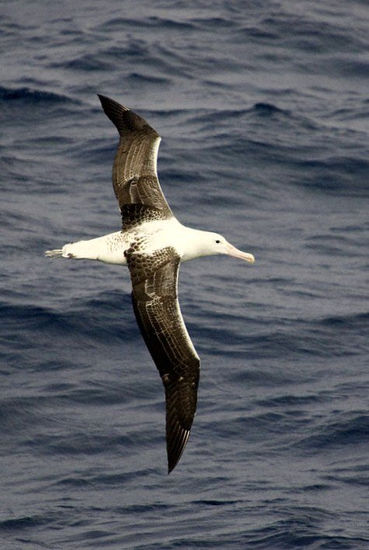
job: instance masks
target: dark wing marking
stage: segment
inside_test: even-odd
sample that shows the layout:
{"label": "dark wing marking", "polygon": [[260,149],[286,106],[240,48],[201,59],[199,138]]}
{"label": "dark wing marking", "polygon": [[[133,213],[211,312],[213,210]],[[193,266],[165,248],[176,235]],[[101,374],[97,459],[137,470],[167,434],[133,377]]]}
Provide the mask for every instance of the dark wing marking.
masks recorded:
{"label": "dark wing marking", "polygon": [[124,229],[128,229],[129,225],[125,218],[126,210],[131,206],[142,205],[146,206],[143,221],[148,221],[152,219],[167,219],[173,215],[161,189],[157,174],[157,155],[161,137],[146,121],[135,113],[115,101],[104,96],[98,95],[105,113],[118,129],[120,139],[113,166],[113,186],[123,217]]}
{"label": "dark wing marking", "polygon": [[133,249],[127,251],[126,255],[133,286],[132,300],[137,321],[146,344],[158,369],[165,388],[166,402],[166,430],[168,465],[168,472],[172,471],[180,459],[189,436],[197,404],[197,390],[199,381],[200,361],[190,339],[182,317],[177,298],[178,276],[180,259],[173,249],[169,247],[148,256],[135,253]]}
{"label": "dark wing marking", "polygon": [[122,220],[123,226],[123,230],[129,229],[146,221],[151,221],[162,220],[164,219],[162,210],[145,205],[135,203],[137,204],[126,204],[121,207]]}

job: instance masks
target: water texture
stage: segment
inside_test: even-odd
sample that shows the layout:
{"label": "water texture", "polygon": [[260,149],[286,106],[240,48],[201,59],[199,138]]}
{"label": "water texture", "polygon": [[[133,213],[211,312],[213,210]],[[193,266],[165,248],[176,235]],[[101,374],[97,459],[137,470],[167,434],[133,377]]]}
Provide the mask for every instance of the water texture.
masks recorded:
{"label": "water texture", "polygon": [[[55,1],[0,1],[0,171],[1,175],[0,298],[0,547],[5,550],[137,549],[369,549],[369,380],[368,371],[369,329],[368,271],[369,207],[369,14],[367,2],[356,0],[237,1]],[[187,449],[173,474],[166,476],[164,395],[161,381],[139,334],[131,307],[129,275],[124,267],[43,258],[43,250],[119,230],[120,219],[111,184],[111,169],[117,138],[115,130],[100,108],[96,93],[109,95],[145,116],[163,137],[158,164],[162,186],[175,214],[183,223],[224,233],[235,245],[256,255],[253,267],[221,256],[189,262],[181,268],[180,293],[183,315],[202,362],[198,410]]]}

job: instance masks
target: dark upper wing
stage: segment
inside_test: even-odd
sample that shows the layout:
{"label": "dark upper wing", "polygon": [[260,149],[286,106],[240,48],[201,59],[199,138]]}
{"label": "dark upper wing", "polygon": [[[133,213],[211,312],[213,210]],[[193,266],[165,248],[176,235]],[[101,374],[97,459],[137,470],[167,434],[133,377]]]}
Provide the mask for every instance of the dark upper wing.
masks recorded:
{"label": "dark upper wing", "polygon": [[162,192],[157,175],[157,154],[161,138],[157,132],[142,118],[135,113],[115,101],[104,96],[98,95],[105,113],[118,129],[120,139],[113,167],[113,186],[122,213],[124,229],[136,223],[140,223],[144,220],[159,219],[166,219],[172,216],[171,211]]}
{"label": "dark upper wing", "polygon": [[166,429],[168,464],[168,471],[173,470],[180,458],[189,436],[196,409],[200,364],[199,358],[193,346],[183,321],[177,298],[179,257],[172,248],[165,248],[150,256],[135,254],[133,250],[128,250],[126,255],[133,285],[132,301],[137,321],[146,344],[159,371],[165,388],[166,400]]}

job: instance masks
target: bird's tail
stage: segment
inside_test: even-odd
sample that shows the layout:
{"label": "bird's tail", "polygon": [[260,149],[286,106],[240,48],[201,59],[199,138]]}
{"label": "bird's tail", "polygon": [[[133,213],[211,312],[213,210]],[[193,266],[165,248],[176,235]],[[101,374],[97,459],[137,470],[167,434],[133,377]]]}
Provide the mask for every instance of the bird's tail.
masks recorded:
{"label": "bird's tail", "polygon": [[45,256],[51,258],[55,258],[64,256],[63,255],[63,250],[61,249],[56,249],[52,250],[46,250],[45,252]]}

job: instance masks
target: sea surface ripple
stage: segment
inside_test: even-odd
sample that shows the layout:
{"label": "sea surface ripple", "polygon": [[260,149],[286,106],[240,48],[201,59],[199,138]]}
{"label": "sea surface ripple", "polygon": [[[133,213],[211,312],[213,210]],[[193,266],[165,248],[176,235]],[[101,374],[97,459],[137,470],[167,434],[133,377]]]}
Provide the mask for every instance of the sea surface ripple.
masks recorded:
{"label": "sea surface ripple", "polygon": [[[369,379],[368,210],[369,188],[369,14],[366,1],[283,0],[239,2],[98,0],[13,2],[1,1],[0,162],[1,175],[0,416],[0,547],[5,550],[137,549],[369,549]],[[181,222],[222,232],[238,247],[256,254],[253,267],[224,257],[205,258],[181,266],[180,303],[190,334],[202,360],[198,409],[189,443],[176,471],[166,476],[164,397],[161,381],[141,338],[131,308],[129,275],[124,268],[86,262],[49,261],[42,256],[45,249],[119,230],[120,219],[109,176],[118,136],[98,105],[97,92],[110,96],[143,114],[163,137],[158,165],[162,188]]]}

